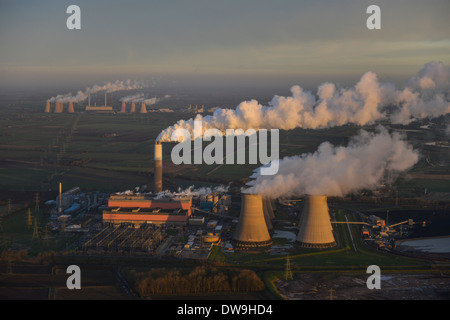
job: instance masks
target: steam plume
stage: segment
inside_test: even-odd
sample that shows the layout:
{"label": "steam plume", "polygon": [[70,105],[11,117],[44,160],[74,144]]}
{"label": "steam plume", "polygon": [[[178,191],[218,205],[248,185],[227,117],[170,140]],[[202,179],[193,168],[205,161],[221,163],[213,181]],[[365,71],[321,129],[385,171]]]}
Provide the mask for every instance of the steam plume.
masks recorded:
{"label": "steam plume", "polygon": [[[137,94],[124,97],[119,100],[122,102],[127,102],[144,103],[147,105],[151,105],[155,104],[161,100],[162,99],[160,99],[156,97],[150,98],[145,98],[143,93],[139,93],[141,94]],[[166,95],[165,98],[168,96],[169,98],[170,96],[168,95]]]}
{"label": "steam plume", "polygon": [[[362,126],[374,123],[379,120],[387,120],[399,124],[406,124],[416,119],[431,118],[450,113],[450,68],[439,62],[429,62],[416,76],[409,79],[403,90],[396,89],[394,84],[388,83],[379,83],[377,76],[374,72],[366,72],[354,87],[346,89],[327,82],[318,87],[317,96],[297,85],[291,88],[292,95],[287,97],[281,96],[274,96],[267,106],[262,105],[255,100],[241,102],[236,109],[216,109],[212,115],[203,117],[199,114],[193,119],[179,121],[174,125],[161,132],[157,138],[158,141],[171,141],[171,135],[176,129],[181,128],[189,130],[193,138],[194,120],[202,121],[203,131],[214,128],[224,131],[228,129],[277,129],[288,130],[296,128],[315,129],[352,124]],[[388,111],[387,107],[391,107],[392,111]]]}
{"label": "steam plume", "polygon": [[87,99],[88,95],[91,94],[102,91],[110,92],[130,90],[141,89],[145,87],[145,84],[135,80],[129,80],[123,81],[117,80],[113,82],[109,82],[102,86],[96,85],[92,87],[88,88],[84,91],[79,91],[74,96],[72,93],[64,94],[60,94],[47,100],[47,101],[52,102],[60,102],[64,103],[69,102],[81,102]]}
{"label": "steam plume", "polygon": [[259,175],[257,170],[252,177],[256,179],[250,185],[244,192],[256,193],[271,198],[311,195],[341,196],[365,189],[372,189],[385,178],[395,179],[399,173],[411,168],[419,159],[418,152],[405,142],[403,136],[395,132],[391,134],[383,127],[379,126],[376,133],[370,133],[361,129],[359,134],[351,139],[347,147],[340,146],[336,147],[327,142],[322,143],[316,152],[283,158],[279,162],[279,172],[274,176]]}
{"label": "steam plume", "polygon": [[160,192],[159,192],[155,198],[156,199],[167,197],[183,197],[194,196],[196,197],[209,194],[218,192],[219,193],[224,193],[228,191],[229,187],[229,186],[220,185],[213,188],[209,187],[202,187],[195,189],[194,190],[194,186],[191,186],[186,189],[182,190],[180,187],[177,192],[172,192],[168,190]]}

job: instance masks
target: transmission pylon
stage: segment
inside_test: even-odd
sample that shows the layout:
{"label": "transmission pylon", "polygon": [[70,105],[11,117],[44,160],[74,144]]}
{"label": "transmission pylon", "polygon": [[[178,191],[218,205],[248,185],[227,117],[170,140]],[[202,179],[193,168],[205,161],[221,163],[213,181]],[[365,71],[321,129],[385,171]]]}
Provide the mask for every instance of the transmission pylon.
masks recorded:
{"label": "transmission pylon", "polygon": [[289,255],[287,255],[286,260],[286,265],[285,276],[285,280],[293,280],[293,276],[290,265],[290,259]]}
{"label": "transmission pylon", "polygon": [[7,268],[6,273],[9,274],[13,274],[12,263],[12,258],[9,256],[8,255]]}
{"label": "transmission pylon", "polygon": [[335,290],[334,289],[330,289],[329,292],[330,293],[329,300],[333,300],[334,296],[333,298],[333,292],[335,292]]}
{"label": "transmission pylon", "polygon": [[49,228],[45,227],[43,233],[43,238],[44,244],[47,248],[49,245],[49,234],[48,229]]}
{"label": "transmission pylon", "polygon": [[39,240],[39,232],[37,223],[37,219],[35,217],[34,224],[34,229],[33,231],[32,240]]}
{"label": "transmission pylon", "polygon": [[35,213],[39,211],[39,193],[36,193],[35,196]]}
{"label": "transmission pylon", "polygon": [[28,230],[30,230],[32,226],[32,217],[30,208],[28,208],[27,220],[26,221]]}

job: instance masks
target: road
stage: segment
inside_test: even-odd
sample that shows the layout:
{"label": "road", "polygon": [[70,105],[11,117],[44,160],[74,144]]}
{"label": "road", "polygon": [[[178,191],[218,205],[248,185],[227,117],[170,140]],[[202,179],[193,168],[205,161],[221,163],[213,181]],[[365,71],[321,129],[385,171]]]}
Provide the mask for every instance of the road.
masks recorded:
{"label": "road", "polygon": [[347,218],[347,215],[344,215],[345,218],[347,222],[346,226],[347,224],[348,229],[352,244],[354,251],[356,252],[358,251],[354,242],[354,241],[351,230],[350,225],[348,222],[349,222]]}
{"label": "road", "polygon": [[129,285],[128,283],[121,273],[121,268],[123,268],[119,266],[116,271],[116,278],[122,288],[128,297],[129,296],[131,299],[136,300],[140,300],[140,298],[132,289]]}

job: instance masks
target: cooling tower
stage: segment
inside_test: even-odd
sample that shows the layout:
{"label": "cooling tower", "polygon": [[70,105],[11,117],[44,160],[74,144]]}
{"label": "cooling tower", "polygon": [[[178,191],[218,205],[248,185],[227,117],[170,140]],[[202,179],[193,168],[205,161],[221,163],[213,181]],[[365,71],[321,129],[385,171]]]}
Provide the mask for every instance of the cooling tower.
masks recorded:
{"label": "cooling tower", "polygon": [[147,105],[143,102],[142,101],[141,106],[140,113],[147,113],[146,106]]}
{"label": "cooling tower", "polygon": [[48,101],[46,102],[45,113],[49,113],[51,109],[50,101]]}
{"label": "cooling tower", "polygon": [[235,232],[232,239],[237,247],[258,247],[267,246],[272,243],[268,230],[264,216],[263,201],[262,197],[256,194],[242,193],[241,196],[241,209],[239,221]]}
{"label": "cooling tower", "polygon": [[266,198],[263,198],[263,207],[264,217],[266,222],[267,228],[269,231],[270,233],[273,229],[273,226],[271,220],[271,209],[270,200]]}
{"label": "cooling tower", "polygon": [[61,102],[56,102],[55,105],[54,113],[62,113],[63,111],[63,103]]}
{"label": "cooling tower", "polygon": [[296,239],[302,247],[315,248],[325,248],[332,247],[336,245],[332,230],[326,196],[322,195],[323,196],[307,196],[305,200],[304,206],[299,224],[299,231]]}
{"label": "cooling tower", "polygon": [[268,211],[268,215],[270,219],[274,219],[275,218],[274,211],[274,204],[273,199],[267,198],[265,199]]}
{"label": "cooling tower", "polygon": [[154,158],[155,162],[154,183],[154,191],[157,192],[161,192],[162,190],[162,145],[160,142],[156,142],[155,145],[155,151]]}
{"label": "cooling tower", "polygon": [[131,105],[130,113],[135,113],[135,102],[132,102]]}
{"label": "cooling tower", "polygon": [[74,110],[73,102],[71,102],[73,101],[69,102],[68,107],[68,113],[72,113],[76,112]]}
{"label": "cooling tower", "polygon": [[121,108],[121,112],[124,113],[126,112],[126,102],[124,101],[123,100]]}

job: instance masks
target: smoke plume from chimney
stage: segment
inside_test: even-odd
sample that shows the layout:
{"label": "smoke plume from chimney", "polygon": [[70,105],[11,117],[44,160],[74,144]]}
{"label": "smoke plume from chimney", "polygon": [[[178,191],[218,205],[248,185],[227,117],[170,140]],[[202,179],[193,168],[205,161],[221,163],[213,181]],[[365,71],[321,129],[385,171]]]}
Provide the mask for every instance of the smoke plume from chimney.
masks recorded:
{"label": "smoke plume from chimney", "polygon": [[[274,96],[267,107],[254,100],[241,102],[236,109],[216,109],[212,115],[204,116],[198,114],[195,119],[181,120],[160,133],[157,140],[162,142],[171,141],[171,135],[177,128],[189,130],[193,138],[194,120],[203,121],[203,132],[209,129],[215,128],[225,132],[226,129],[275,129],[288,130],[297,128],[314,129],[326,128],[348,124],[353,124],[361,126],[372,124],[379,120],[388,120],[393,123],[400,124],[406,124],[416,119],[431,118],[450,113],[450,68],[439,62],[430,62],[414,77],[407,81],[404,89],[400,90],[396,89],[394,84],[379,82],[376,74],[372,72],[366,72],[353,88],[342,88],[332,83],[325,83],[319,86],[316,95],[303,89],[297,85],[291,88],[292,95],[287,97],[281,96]],[[391,107],[394,111],[389,111],[387,107]]]}

